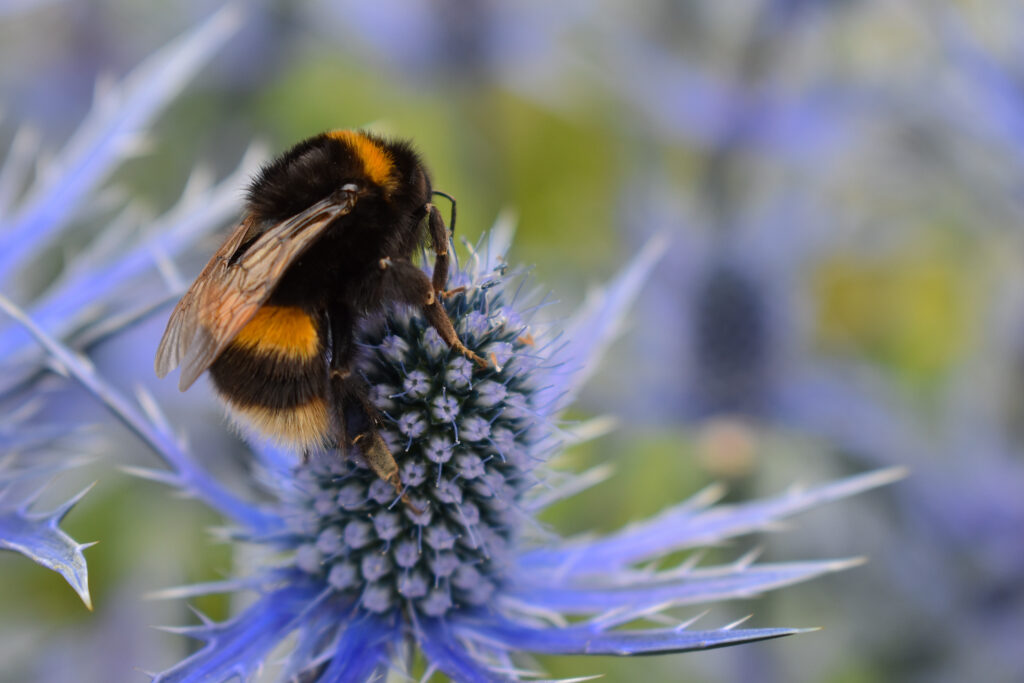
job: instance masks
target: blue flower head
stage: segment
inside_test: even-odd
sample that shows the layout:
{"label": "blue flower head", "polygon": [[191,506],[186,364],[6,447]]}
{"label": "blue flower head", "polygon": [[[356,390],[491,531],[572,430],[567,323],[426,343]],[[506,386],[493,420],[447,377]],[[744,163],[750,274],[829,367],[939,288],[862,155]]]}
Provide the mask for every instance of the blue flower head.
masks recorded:
{"label": "blue flower head", "polygon": [[[240,578],[169,590],[167,596],[185,597],[214,592],[256,591],[257,600],[228,621],[175,629],[205,643],[196,653],[155,677],[160,681],[248,679],[287,638],[295,638],[281,675],[288,680],[363,680],[399,666],[411,643],[425,656],[429,672],[440,671],[458,680],[504,680],[525,675],[514,661],[518,652],[630,655],[695,650],[793,634],[795,629],[694,629],[669,614],[673,607],[751,595],[851,565],[851,560],[755,565],[751,555],[721,567],[699,567],[694,559],[675,567],[655,568],[667,554],[767,528],[783,516],[890,481],[898,474],[891,471],[865,475],[812,490],[796,490],[776,499],[729,507],[714,507],[721,492],[714,487],[654,518],[606,537],[559,539],[535,520],[540,509],[602,480],[601,470],[579,476],[553,471],[546,461],[588,430],[566,430],[558,417],[618,325],[662,246],[653,241],[615,281],[592,297],[570,324],[571,338],[544,331],[524,305],[521,278],[509,274],[503,259],[510,232],[498,229],[448,284],[457,293],[444,301],[463,342],[493,363],[487,370],[476,369],[446,347],[416,310],[396,306],[360,330],[362,354],[358,364],[386,421],[383,434],[399,461],[408,505],[353,454],[322,453],[305,462],[262,443],[255,445],[257,478],[273,497],[271,505],[240,498],[211,476],[173,434],[152,398],[143,395],[140,408],[5,300],[0,303],[38,338],[53,357],[149,444],[171,469],[135,471],[203,500],[233,521],[232,540],[266,548],[270,561]],[[621,628],[642,618],[658,625],[650,628]]]}
{"label": "blue flower head", "polygon": [[[544,331],[523,306],[522,280],[509,274],[503,259],[511,233],[499,228],[448,285],[458,292],[444,303],[466,346],[493,362],[487,370],[476,369],[446,347],[416,311],[398,306],[360,329],[362,352],[358,367],[373,388],[372,399],[387,420],[383,433],[399,462],[408,505],[353,454],[323,453],[304,463],[263,443],[255,445],[258,479],[276,501],[269,504],[242,499],[215,479],[173,434],[152,397],[143,394],[138,406],[5,299],[0,305],[31,331],[53,358],[151,446],[170,470],[133,470],[202,500],[233,521],[232,540],[265,548],[273,559],[240,578],[165,591],[169,598],[219,592],[256,591],[257,600],[228,621],[174,629],[204,642],[197,652],[154,678],[159,681],[249,679],[287,638],[295,638],[281,676],[286,680],[365,680],[404,664],[411,645],[424,655],[429,672],[440,671],[459,681],[515,680],[526,674],[515,661],[519,652],[633,655],[705,649],[798,633],[784,628],[696,630],[670,613],[674,607],[753,595],[849,566],[859,560],[756,564],[751,554],[724,566],[700,567],[697,555],[678,566],[658,568],[667,555],[769,528],[784,516],[891,481],[900,473],[887,470],[740,506],[713,506],[723,493],[715,486],[653,518],[605,537],[559,538],[535,520],[541,509],[604,479],[603,469],[577,476],[552,470],[548,458],[593,430],[564,428],[557,418],[610,339],[663,246],[655,239],[606,289],[594,293],[569,325],[570,337]],[[622,628],[640,619],[656,624],[649,628]]]}
{"label": "blue flower head", "polygon": [[526,493],[537,483],[532,473],[545,437],[553,438],[552,421],[535,406],[537,356],[526,325],[511,309],[500,272],[475,281],[463,272],[458,285],[467,288],[445,301],[462,341],[495,364],[492,369],[476,372],[468,359],[450,351],[433,328],[414,310],[401,308],[364,326],[360,336],[363,352],[358,368],[373,389],[372,399],[387,421],[382,436],[399,460],[408,506],[402,503],[389,483],[378,478],[356,458],[342,459],[336,452],[324,453],[295,472],[296,491],[285,504],[290,513],[290,545],[295,549],[294,566],[307,580],[320,581],[371,614],[385,614],[398,609],[428,617],[440,617],[454,610],[481,605],[490,599],[510,563],[510,547],[516,540]]}

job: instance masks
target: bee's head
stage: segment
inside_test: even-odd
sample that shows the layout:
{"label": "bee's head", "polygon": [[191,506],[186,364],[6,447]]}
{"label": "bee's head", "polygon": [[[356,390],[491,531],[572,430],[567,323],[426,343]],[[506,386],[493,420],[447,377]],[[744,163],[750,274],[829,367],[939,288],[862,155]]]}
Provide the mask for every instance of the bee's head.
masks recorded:
{"label": "bee's head", "polygon": [[287,219],[342,188],[354,188],[360,196],[357,205],[373,206],[375,211],[395,212],[395,217],[423,215],[431,194],[429,176],[418,156],[407,142],[386,140],[372,133],[350,130],[339,130],[318,135],[301,142],[264,167],[249,189],[249,210],[257,219],[271,223]]}

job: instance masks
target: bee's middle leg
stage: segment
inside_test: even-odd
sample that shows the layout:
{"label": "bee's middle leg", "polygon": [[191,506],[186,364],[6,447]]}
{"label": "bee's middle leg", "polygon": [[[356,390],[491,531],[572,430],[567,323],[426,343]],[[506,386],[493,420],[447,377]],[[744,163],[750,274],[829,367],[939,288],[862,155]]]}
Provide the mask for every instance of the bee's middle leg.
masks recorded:
{"label": "bee's middle leg", "polygon": [[438,299],[435,285],[425,273],[409,261],[388,259],[381,259],[379,263],[381,271],[381,289],[385,296],[391,300],[420,306],[426,318],[449,347],[476,363],[481,368],[489,367],[488,362],[466,347],[459,338],[449,317]]}

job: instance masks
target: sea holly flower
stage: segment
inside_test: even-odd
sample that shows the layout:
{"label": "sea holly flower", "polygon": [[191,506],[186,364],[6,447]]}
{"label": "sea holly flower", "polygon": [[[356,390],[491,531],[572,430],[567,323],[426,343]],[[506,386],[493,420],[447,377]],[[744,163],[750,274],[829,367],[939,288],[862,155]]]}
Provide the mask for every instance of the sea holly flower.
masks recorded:
{"label": "sea holly flower", "polygon": [[80,460],[55,453],[58,440],[69,433],[67,428],[53,425],[28,425],[34,411],[31,405],[24,405],[0,418],[0,491],[0,548],[18,552],[41,565],[59,573],[75,591],[88,608],[92,606],[88,583],[88,571],[83,551],[93,543],[78,543],[60,528],[61,521],[85,494],[86,489],[50,510],[41,509],[36,500],[47,488],[47,483],[62,472],[80,464]]}
{"label": "sea holly flower", "polygon": [[[900,473],[884,471],[744,505],[715,506],[722,492],[715,486],[651,519],[605,537],[558,538],[535,520],[539,510],[601,480],[602,471],[577,476],[551,469],[547,462],[587,430],[568,430],[557,418],[623,317],[663,245],[656,239],[606,289],[594,294],[569,327],[579,333],[567,339],[531,315],[521,278],[504,263],[510,232],[499,228],[452,277],[448,287],[461,290],[444,303],[464,343],[494,363],[486,370],[463,368],[462,359],[439,343],[418,311],[396,306],[361,327],[359,370],[374,388],[373,399],[385,417],[384,435],[400,464],[407,505],[354,454],[316,453],[306,462],[261,443],[254,444],[257,478],[272,497],[272,503],[249,502],[224,489],[173,436],[154,402],[146,397],[141,410],[4,299],[3,307],[31,330],[58,363],[75,376],[152,446],[172,469],[137,471],[210,503],[235,524],[229,535],[235,542],[265,547],[269,561],[240,578],[168,590],[167,597],[254,590],[257,599],[229,620],[175,629],[204,643],[197,652],[154,678],[158,681],[249,679],[287,639],[294,643],[282,667],[283,680],[368,680],[393,668],[405,669],[412,645],[426,659],[426,677],[438,670],[457,680],[507,680],[529,675],[517,663],[521,652],[634,655],[705,649],[798,633],[794,628],[699,628],[670,614],[678,606],[749,596],[850,566],[859,560],[757,564],[749,554],[723,566],[701,567],[695,556],[677,567],[657,567],[664,556],[768,528],[784,516],[891,481]],[[640,619],[655,625],[645,628],[625,627]]]}
{"label": "sea holly flower", "polygon": [[[119,81],[98,88],[92,108],[70,139],[52,158],[42,151],[42,138],[28,124],[15,135],[0,166],[0,290],[16,300],[43,329],[82,352],[139,322],[168,300],[165,264],[201,235],[220,226],[237,212],[237,188],[258,162],[258,153],[247,154],[237,173],[215,186],[197,172],[174,207],[155,219],[117,195],[106,181],[117,168],[138,153],[151,120],[171,101],[240,25],[239,9],[228,6],[147,59]],[[80,464],[81,458],[68,457],[59,440],[81,427],[67,403],[58,412],[50,406],[54,377],[46,375],[50,363],[20,326],[5,318],[0,321],[0,461],[0,548],[16,551],[61,574],[89,606],[88,572],[82,550],[89,545],[73,541],[58,525],[82,495],[77,495],[48,512],[36,502],[50,480]],[[66,250],[66,265],[48,280],[40,281],[39,272],[49,273],[53,259],[46,249],[72,242],[85,242],[80,251]],[[92,240],[81,240],[81,235],[94,228]]]}

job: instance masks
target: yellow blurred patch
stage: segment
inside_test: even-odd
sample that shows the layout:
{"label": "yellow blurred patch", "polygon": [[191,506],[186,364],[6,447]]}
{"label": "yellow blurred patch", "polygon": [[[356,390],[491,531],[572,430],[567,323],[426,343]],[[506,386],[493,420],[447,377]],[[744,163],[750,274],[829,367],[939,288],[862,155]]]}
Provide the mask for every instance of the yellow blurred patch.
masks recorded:
{"label": "yellow blurred patch", "polygon": [[968,344],[968,312],[970,308],[966,274],[963,265],[955,263],[948,255],[925,253],[897,254],[869,261],[849,256],[841,256],[822,262],[812,276],[816,315],[816,339],[826,351],[864,353],[909,375],[915,380],[937,379],[957,360]]}
{"label": "yellow blurred patch", "polygon": [[754,471],[759,448],[758,435],[753,425],[740,418],[724,416],[710,419],[700,426],[696,436],[695,445],[697,458],[705,470],[717,479],[738,479],[748,476]]}

